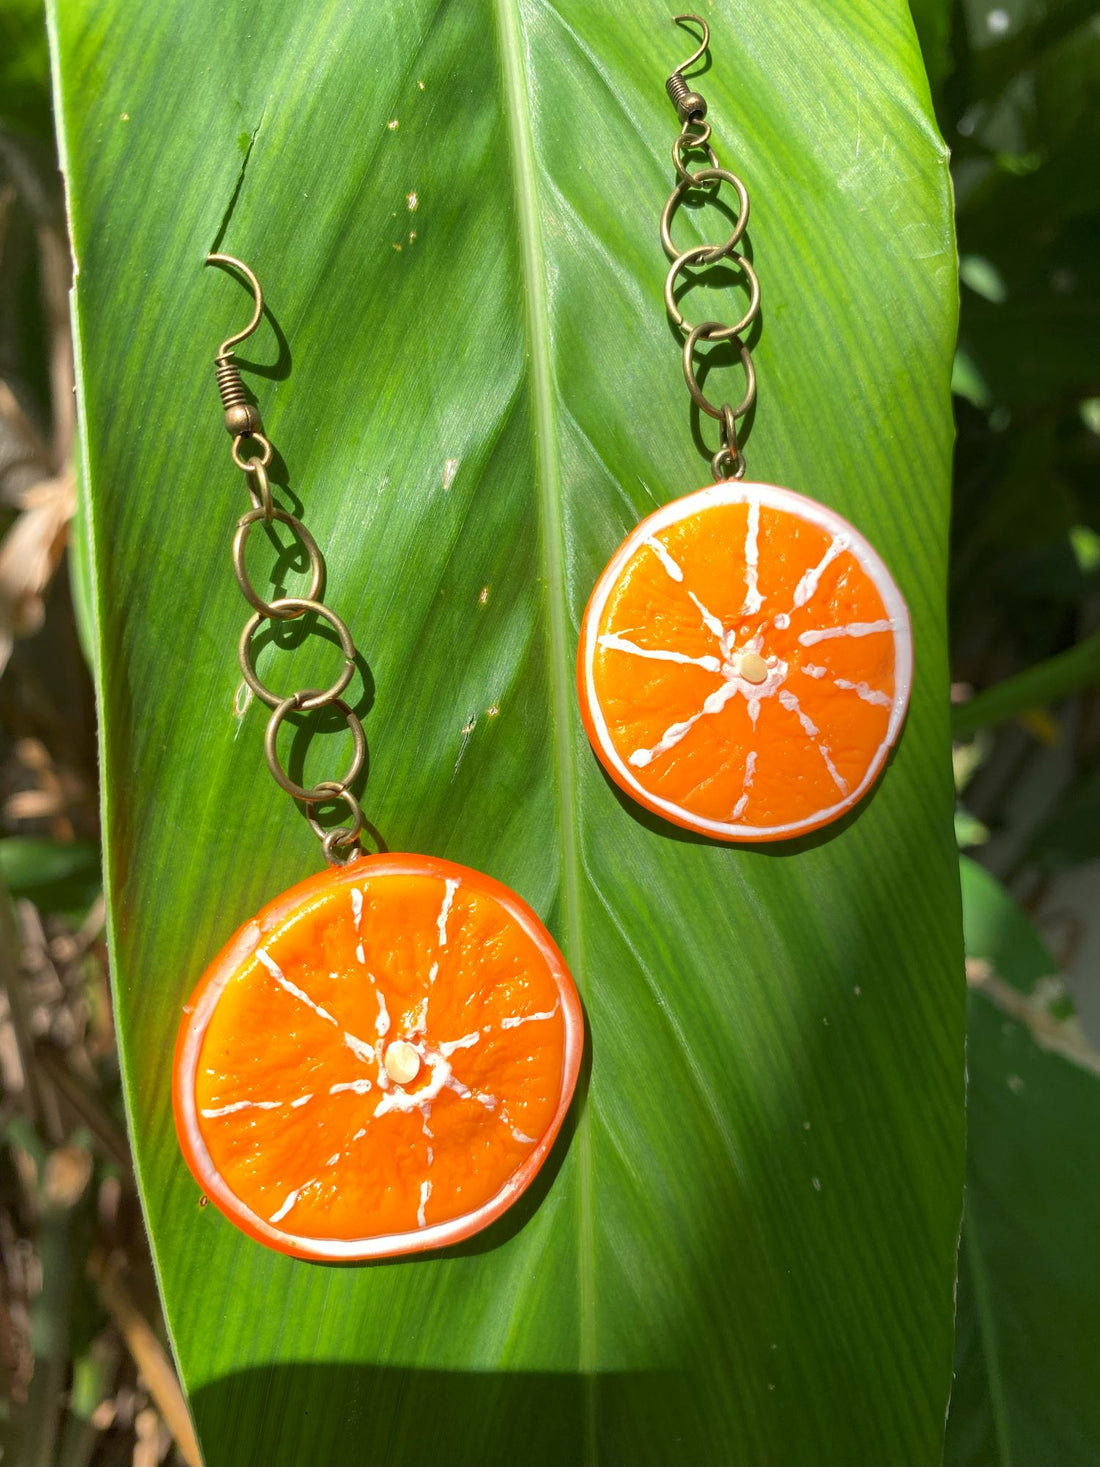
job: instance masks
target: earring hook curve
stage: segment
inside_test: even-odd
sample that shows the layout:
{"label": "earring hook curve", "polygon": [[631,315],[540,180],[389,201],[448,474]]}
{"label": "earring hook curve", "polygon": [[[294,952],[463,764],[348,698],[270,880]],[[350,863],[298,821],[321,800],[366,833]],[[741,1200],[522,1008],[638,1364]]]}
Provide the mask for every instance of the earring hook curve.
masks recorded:
{"label": "earring hook curve", "polygon": [[232,348],[252,334],[260,323],[264,309],[264,302],[262,290],[256,275],[242,260],[227,254],[211,253],[206,258],[205,264],[214,263],[228,265],[242,274],[251,287],[255,303],[252,317],[244,329],[223,341],[219,349],[219,357],[229,354]]}
{"label": "earring hook curve", "polygon": [[690,66],[704,55],[709,46],[710,34],[709,27],[705,19],[695,13],[683,13],[673,17],[674,23],[681,24],[692,21],[702,29],[702,39],[701,43],[693,54],[676,68],[673,75],[680,75]]}

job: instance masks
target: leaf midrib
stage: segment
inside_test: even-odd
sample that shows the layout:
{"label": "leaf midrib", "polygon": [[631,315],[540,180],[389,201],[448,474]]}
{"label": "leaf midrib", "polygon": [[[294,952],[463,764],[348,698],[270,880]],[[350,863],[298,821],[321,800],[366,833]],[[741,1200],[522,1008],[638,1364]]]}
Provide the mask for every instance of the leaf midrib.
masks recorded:
{"label": "leaf midrib", "polygon": [[[576,774],[571,713],[572,683],[571,631],[567,606],[557,404],[552,371],[550,316],[546,287],[546,267],[538,205],[530,87],[518,0],[492,0],[504,88],[505,119],[512,167],[521,272],[525,297],[535,454],[535,472],[541,558],[548,601],[547,630],[550,706],[555,782],[558,790],[562,870],[562,936],[566,959],[574,976],[581,971],[580,869],[576,803]],[[585,1460],[596,1461],[595,1417],[595,1294],[590,1139],[583,1122],[577,1129],[578,1201],[579,1369],[586,1378]]]}

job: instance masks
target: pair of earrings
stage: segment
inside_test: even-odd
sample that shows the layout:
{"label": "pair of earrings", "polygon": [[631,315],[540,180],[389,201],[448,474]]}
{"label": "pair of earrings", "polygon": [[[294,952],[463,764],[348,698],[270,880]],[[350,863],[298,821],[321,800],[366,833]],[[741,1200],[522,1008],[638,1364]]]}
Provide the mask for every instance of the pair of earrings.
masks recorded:
{"label": "pair of earrings", "polygon": [[[256,304],[249,326],[222,343],[215,364],[234,461],[245,474],[254,507],[238,521],[232,554],[238,584],[253,610],[238,649],[242,673],[253,694],[271,708],[264,751],[276,781],[305,807],[331,867],[284,892],[239,930],[210,965],[184,1009],[174,1068],[173,1101],[183,1155],[206,1194],[241,1230],[293,1256],[328,1260],[377,1258],[454,1244],[485,1227],[522,1195],[550,1150],[572,1099],[583,1050],[582,1006],[562,955],[539,918],[517,894],[482,873],[424,854],[360,854],[362,811],[351,788],[366,756],[364,730],[344,694],[357,656],[349,629],[322,601],[324,558],[304,524],[274,503],[267,472],[273,449],[243,388],[232,349],[260,324],[264,299],[253,271],[229,255],[210,255],[248,279]],[[736,427],[755,400],[755,371],[745,339],[760,306],[753,265],[736,250],[748,222],[748,197],[743,182],[717,163],[703,97],[689,89],[681,73],[707,50],[710,32],[699,16],[680,16],[701,26],[702,44],[665,84],[682,124],[671,151],[678,179],[661,218],[668,314],[684,336],[682,368],[694,403],[720,425],[713,484],[667,504],[632,530],[600,576],[583,617],[578,652],[578,702],[593,748],[609,774],[634,800],[670,821],[721,841],[767,841],[811,832],[853,808],[878,776],[905,717],[913,655],[907,611],[889,572],[868,542],[834,511],[786,488],[746,481]],[[258,678],[252,645],[259,628],[311,614],[328,620],[342,649],[344,667],[329,688],[280,696]],[[336,709],[354,735],[352,763],[339,780],[296,784],[279,762],[277,733],[289,714]],[[244,550],[253,526],[279,521],[293,531],[309,555],[309,595],[263,600],[248,577]],[[675,289],[682,271],[724,260],[741,272],[749,307],[736,324],[685,321]],[[738,219],[726,243],[678,250],[670,226],[682,200],[726,182],[739,195]],[[739,405],[711,403],[697,380],[696,348],[716,340],[735,343],[747,385]],[[326,832],[312,813],[317,805],[344,803],[351,823]],[[689,170],[690,154],[702,152],[709,166]]]}

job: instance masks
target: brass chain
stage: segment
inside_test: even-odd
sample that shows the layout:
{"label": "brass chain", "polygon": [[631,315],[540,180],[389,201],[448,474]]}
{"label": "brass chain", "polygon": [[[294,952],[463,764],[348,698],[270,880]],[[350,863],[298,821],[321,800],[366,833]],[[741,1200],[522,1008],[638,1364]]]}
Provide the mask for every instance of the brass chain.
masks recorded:
{"label": "brass chain", "polygon": [[[223,343],[215,362],[217,383],[225,413],[225,426],[233,438],[232,460],[243,471],[253,507],[238,519],[232,545],[232,562],[238,585],[253,611],[242,632],[238,652],[241,672],[250,691],[272,710],[265,730],[264,749],[269,768],[278,785],[304,806],[310,826],[321,841],[325,858],[333,865],[340,865],[357,856],[364,819],[360,804],[350,788],[363,769],[367,754],[365,732],[355,712],[342,696],[354,673],[357,653],[348,626],[319,600],[324,588],[325,561],[316,541],[298,518],[274,503],[267,469],[274,452],[264,433],[258,409],[248,401],[231,346],[249,332]],[[253,641],[263,623],[283,624],[310,613],[325,619],[334,630],[342,653],[342,669],[326,690],[306,689],[287,695],[269,689],[256,674]],[[294,782],[281,766],[277,749],[278,730],[292,712],[311,712],[327,707],[337,710],[353,737],[353,755],[344,776],[307,787]],[[288,527],[308,554],[311,582],[306,596],[263,599],[253,585],[246,566],[246,547],[252,527],[261,522],[269,528],[275,521]],[[316,806],[340,802],[347,807],[351,823],[325,830],[316,817]],[[256,326],[262,313],[262,293],[254,275],[243,263],[230,256],[210,257],[240,270],[251,283],[258,306],[249,330]]]}
{"label": "brass chain", "polygon": [[[682,359],[684,377],[691,397],[700,409],[719,423],[720,445],[710,462],[716,479],[744,477],[745,461],[737,436],[737,422],[750,411],[756,396],[756,373],[744,336],[760,313],[760,285],[750,261],[737,249],[749,221],[749,201],[746,186],[734,173],[720,166],[711,142],[711,127],[704,119],[707,104],[699,94],[689,91],[679,71],[665,85],[682,121],[682,129],[671,148],[678,180],[661,214],[660,241],[671,263],[665,282],[664,295],[668,316],[684,336]],[[747,310],[735,324],[725,325],[716,321],[688,322],[679,308],[675,293],[679,275],[690,266],[711,266],[723,260],[729,260],[741,274],[749,295]],[[681,251],[672,239],[671,226],[677,208],[693,191],[711,188],[708,197],[713,199],[722,183],[730,185],[738,196],[738,214],[731,235],[720,245],[703,244]],[[702,391],[696,375],[695,354],[700,342],[728,341],[735,344],[745,376],[745,391],[736,406],[712,403]],[[704,154],[710,165],[690,171],[684,156],[696,151]]]}

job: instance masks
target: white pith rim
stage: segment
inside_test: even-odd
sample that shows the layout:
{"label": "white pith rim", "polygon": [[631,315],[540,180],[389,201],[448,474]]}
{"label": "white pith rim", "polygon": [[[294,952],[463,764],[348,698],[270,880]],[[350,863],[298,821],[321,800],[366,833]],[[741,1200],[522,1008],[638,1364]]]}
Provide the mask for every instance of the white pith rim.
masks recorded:
{"label": "white pith rim", "polygon": [[[706,487],[671,502],[646,518],[627,536],[600,576],[587,607],[582,655],[589,715],[596,733],[601,755],[614,770],[618,781],[643,804],[697,830],[728,840],[792,837],[821,826],[853,807],[873,784],[901,730],[911,691],[913,663],[911,627],[907,606],[885,563],[861,533],[835,511],[790,489],[772,485],[731,481]],[[880,593],[894,640],[894,693],[887,729],[858,787],[846,794],[843,799],[801,821],[768,826],[710,820],[661,797],[641,784],[614,747],[595,688],[594,663],[602,617],[609,597],[625,567],[643,543],[671,525],[707,509],[722,506],[755,504],[799,517],[833,536],[843,534],[849,539],[847,547]]]}

